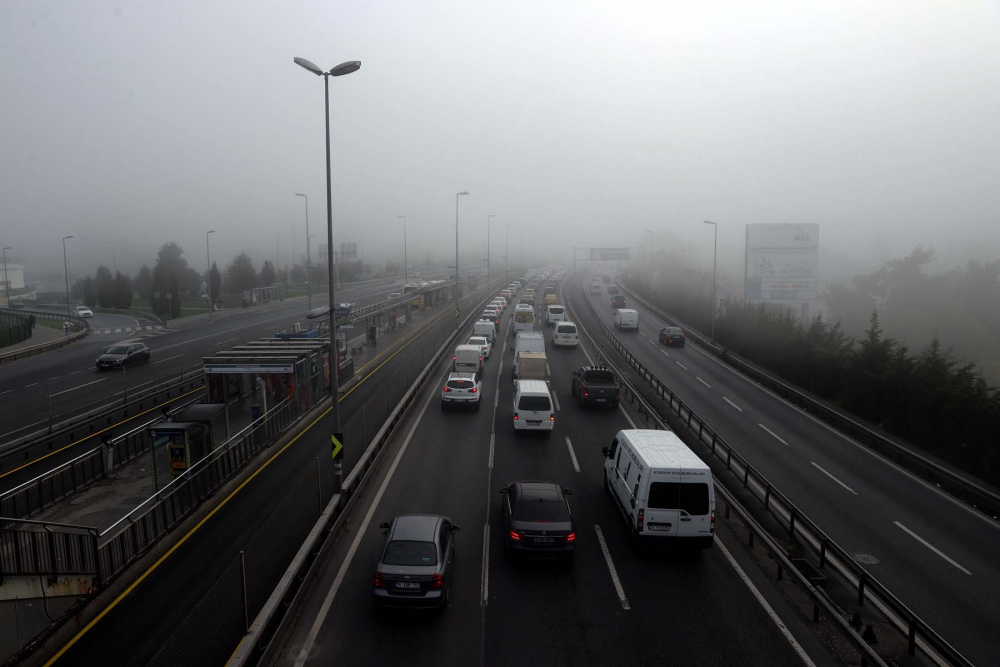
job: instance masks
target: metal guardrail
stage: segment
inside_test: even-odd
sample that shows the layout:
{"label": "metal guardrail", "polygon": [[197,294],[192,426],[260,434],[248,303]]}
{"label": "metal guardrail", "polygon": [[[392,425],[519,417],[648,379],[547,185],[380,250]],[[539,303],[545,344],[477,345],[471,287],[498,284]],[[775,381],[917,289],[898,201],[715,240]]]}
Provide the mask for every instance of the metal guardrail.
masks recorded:
{"label": "metal guardrail", "polygon": [[163,325],[164,321],[156,315],[147,311],[129,308],[130,309],[101,308],[93,308],[92,310],[99,313],[120,315],[132,317],[136,319],[143,319],[158,324]]}
{"label": "metal guardrail", "polygon": [[[301,590],[301,584],[309,574],[326,536],[332,533],[351,500],[357,493],[411,406],[416,400],[421,389],[432,376],[431,371],[447,352],[461,330],[481,313],[473,307],[467,316],[443,342],[415,379],[368,446],[357,463],[343,480],[341,493],[333,496],[323,511],[266,603],[256,617],[228,663],[232,665],[255,665],[275,643],[270,641],[285,619],[285,613]],[[485,304],[506,285],[504,280],[493,281],[494,288],[480,304]],[[473,301],[473,295],[468,295],[463,301]]]}
{"label": "metal guardrail", "polygon": [[[829,565],[838,571],[857,591],[859,606],[867,600],[887,616],[892,624],[907,639],[907,650],[912,656],[918,647],[939,664],[972,667],[972,663],[900,600],[883,584],[868,572],[844,549],[835,542],[752,465],[658,378],[635,356],[594,311],[595,316],[601,331],[612,347],[653,391],[704,445],[710,448],[713,455],[725,462],[726,468],[742,480],[743,487],[754,497],[779,521],[792,537],[798,536],[814,551],[821,569]],[[588,306],[594,310],[593,304],[587,299]]]}
{"label": "metal guardrail", "polygon": [[98,555],[100,581],[107,582],[127,568],[161,537],[181,521],[205,499],[232,478],[262,451],[275,441],[298,417],[298,405],[294,397],[289,397],[214,450],[206,457],[180,475],[121,519],[100,533],[101,538],[109,537],[99,548]]}
{"label": "metal guardrail", "polygon": [[79,331],[63,337],[33,346],[24,347],[4,353],[0,352],[0,365],[39,354],[68,345],[73,342],[86,336],[90,332],[90,327],[86,319],[74,316],[62,315],[49,312],[25,310],[21,309],[0,309],[5,312],[24,317],[34,315],[36,319],[40,319],[60,321],[68,321],[83,328]]}
{"label": "metal guardrail", "polygon": [[1000,519],[1000,495],[975,482],[876,432],[857,421],[739,358],[650,304],[622,285],[622,289],[635,300],[673,326],[682,327],[688,338],[740,372],[814,416],[818,417],[842,433],[886,456],[896,463],[918,474],[926,481],[935,485],[995,519]]}

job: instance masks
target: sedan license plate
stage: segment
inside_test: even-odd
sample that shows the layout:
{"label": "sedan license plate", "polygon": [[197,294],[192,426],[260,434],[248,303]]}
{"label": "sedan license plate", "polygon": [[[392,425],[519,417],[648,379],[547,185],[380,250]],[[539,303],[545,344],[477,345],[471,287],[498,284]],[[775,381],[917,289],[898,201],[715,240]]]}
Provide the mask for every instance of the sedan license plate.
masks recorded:
{"label": "sedan license plate", "polygon": [[656,531],[663,532],[667,531],[671,528],[671,524],[649,524],[648,528],[652,531]]}
{"label": "sedan license plate", "polygon": [[536,537],[533,542],[540,543],[554,543],[555,539],[554,537]]}
{"label": "sedan license plate", "polygon": [[396,582],[394,587],[401,589],[419,589],[420,584],[416,582]]}

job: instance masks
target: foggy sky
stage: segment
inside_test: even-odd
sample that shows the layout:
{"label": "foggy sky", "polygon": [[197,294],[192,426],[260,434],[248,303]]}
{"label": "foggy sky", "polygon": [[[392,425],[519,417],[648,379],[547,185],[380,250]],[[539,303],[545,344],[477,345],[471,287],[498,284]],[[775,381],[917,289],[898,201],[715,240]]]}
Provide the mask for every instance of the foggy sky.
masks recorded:
{"label": "foggy sky", "polygon": [[327,68],[345,60],[362,60],[360,72],[331,81],[334,242],[364,240],[366,259],[401,256],[401,215],[407,216],[411,261],[422,259],[427,249],[453,253],[456,191],[471,191],[459,204],[462,253],[482,247],[486,216],[494,213],[491,258],[502,265],[503,227],[510,223],[511,252],[568,257],[573,245],[638,245],[645,229],[670,233],[710,263],[711,231],[701,220],[718,221],[720,262],[742,267],[745,223],[810,222],[821,224],[821,248],[863,269],[922,244],[936,247],[944,269],[970,258],[1000,257],[1000,5],[994,2],[581,2],[130,2],[7,0],[0,4],[0,127],[0,240],[28,263],[29,277],[61,268],[61,237],[68,234],[72,272],[86,273],[111,260],[109,241],[114,241],[118,267],[132,274],[166,241],[178,241],[194,268],[205,270],[205,231],[213,228],[212,256],[223,267],[242,249],[259,263],[275,257],[276,236],[282,263],[305,254],[303,202],[292,193],[309,193],[310,232],[325,242],[323,80],[292,64],[299,55]]}

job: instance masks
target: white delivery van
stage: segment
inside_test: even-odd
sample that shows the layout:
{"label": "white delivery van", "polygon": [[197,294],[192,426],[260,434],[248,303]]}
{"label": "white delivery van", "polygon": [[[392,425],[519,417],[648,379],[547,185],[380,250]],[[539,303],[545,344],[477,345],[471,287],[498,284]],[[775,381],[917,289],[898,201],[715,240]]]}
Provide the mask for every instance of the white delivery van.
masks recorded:
{"label": "white delivery van", "polygon": [[484,336],[488,338],[491,343],[495,343],[496,331],[494,323],[488,320],[480,320],[474,323],[473,328],[472,335],[477,336]]}
{"label": "white delivery van", "polygon": [[534,329],[534,324],[535,320],[533,306],[526,304],[518,304],[514,313],[514,331],[529,331]]}
{"label": "white delivery van", "polygon": [[550,327],[556,322],[561,321],[565,319],[565,310],[564,306],[557,304],[551,304],[546,307],[546,322]]}
{"label": "white delivery van", "polygon": [[516,334],[514,345],[510,348],[513,353],[512,377],[517,378],[519,373],[520,357],[522,353],[545,353],[545,343],[543,333],[534,331],[521,331]]}
{"label": "white delivery van", "polygon": [[605,447],[604,483],[626,521],[634,541],[665,544],[669,543],[710,549],[714,542],[715,500],[712,473],[708,466],[671,431],[636,429],[619,431],[609,448]]}
{"label": "white delivery van", "polygon": [[639,326],[638,321],[638,311],[631,309],[619,309],[615,311],[614,322],[615,327],[620,330],[627,330],[638,331]]}
{"label": "white delivery van", "polygon": [[515,432],[526,430],[538,430],[550,433],[554,427],[554,417],[553,404],[548,385],[542,380],[519,380],[514,383],[513,410],[513,424]]}
{"label": "white delivery van", "polygon": [[577,347],[579,342],[578,333],[575,323],[564,320],[555,323],[553,329],[553,346]]}
{"label": "white delivery van", "polygon": [[472,345],[465,344],[456,346],[453,359],[453,371],[471,373],[482,374],[483,368],[483,359],[481,346],[477,345]]}

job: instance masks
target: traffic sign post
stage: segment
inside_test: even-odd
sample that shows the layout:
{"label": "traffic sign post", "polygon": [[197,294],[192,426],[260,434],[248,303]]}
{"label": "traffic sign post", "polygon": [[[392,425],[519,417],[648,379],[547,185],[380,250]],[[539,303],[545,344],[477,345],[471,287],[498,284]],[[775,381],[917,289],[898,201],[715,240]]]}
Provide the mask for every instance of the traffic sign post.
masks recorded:
{"label": "traffic sign post", "polygon": [[334,493],[339,495],[342,491],[343,474],[342,471],[343,447],[343,432],[335,432],[331,434],[331,453],[334,463],[335,485]]}

